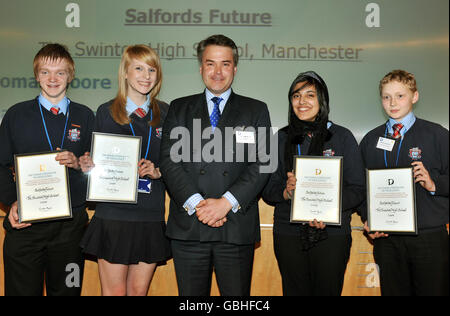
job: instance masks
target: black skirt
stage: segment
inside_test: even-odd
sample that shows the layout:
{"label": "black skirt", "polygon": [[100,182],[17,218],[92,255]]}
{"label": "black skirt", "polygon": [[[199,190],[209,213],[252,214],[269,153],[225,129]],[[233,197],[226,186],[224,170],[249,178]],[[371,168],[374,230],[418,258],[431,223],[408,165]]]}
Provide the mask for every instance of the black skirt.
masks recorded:
{"label": "black skirt", "polygon": [[166,260],[171,259],[171,254],[170,243],[165,234],[166,227],[165,222],[132,222],[102,219],[94,216],[91,221],[83,238],[80,244],[84,253],[95,256],[99,259],[104,259],[110,263],[127,265],[134,264],[138,264],[139,262],[164,264]]}

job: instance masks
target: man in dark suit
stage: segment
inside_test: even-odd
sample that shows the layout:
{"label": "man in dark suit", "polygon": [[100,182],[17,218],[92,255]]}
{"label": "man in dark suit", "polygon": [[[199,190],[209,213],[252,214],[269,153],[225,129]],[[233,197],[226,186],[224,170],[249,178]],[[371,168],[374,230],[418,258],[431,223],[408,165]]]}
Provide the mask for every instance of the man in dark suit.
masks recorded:
{"label": "man in dark suit", "polygon": [[201,74],[206,88],[203,93],[178,99],[172,102],[163,128],[160,168],[171,198],[170,211],[166,234],[171,238],[174,261],[180,295],[210,295],[212,272],[214,268],[221,295],[230,296],[250,295],[250,289],[255,243],[260,240],[258,197],[270,175],[264,171],[261,155],[270,135],[270,119],[266,104],[260,101],[235,94],[230,88],[237,70],[238,56],[237,47],[232,40],[222,35],[214,35],[199,43],[197,50]]}

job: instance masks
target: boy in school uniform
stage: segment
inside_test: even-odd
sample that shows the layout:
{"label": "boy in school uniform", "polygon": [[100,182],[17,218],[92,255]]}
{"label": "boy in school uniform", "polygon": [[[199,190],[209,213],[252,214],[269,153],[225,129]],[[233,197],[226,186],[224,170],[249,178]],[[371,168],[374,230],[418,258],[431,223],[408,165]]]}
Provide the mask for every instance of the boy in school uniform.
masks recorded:
{"label": "boy in school uniform", "polygon": [[[33,65],[35,76],[41,87],[41,93],[37,98],[19,103],[8,109],[0,125],[0,201],[11,208],[3,224],[6,231],[3,251],[4,259],[5,295],[14,296],[38,296],[43,294],[44,278],[47,296],[71,296],[80,295],[84,265],[84,261],[79,244],[88,220],[85,203],[86,179],[79,167],[78,158],[89,150],[94,120],[94,114],[88,107],[69,100],[66,96],[68,85],[74,77],[74,63],[67,49],[59,44],[47,44],[36,54]],[[13,176],[14,154],[20,154],[53,151],[62,150],[55,158],[60,164],[68,167],[73,219],[30,224],[26,223],[19,223],[17,197]],[[68,277],[72,282],[65,284]],[[71,272],[79,275],[69,276]]]}
{"label": "boy in school uniform", "polygon": [[[369,235],[374,241],[374,258],[380,269],[381,291],[383,295],[449,295],[449,238],[446,226],[449,221],[449,131],[438,124],[415,117],[412,106],[418,101],[419,96],[414,75],[403,70],[394,70],[386,75],[381,81],[379,87],[383,108],[389,117],[388,121],[369,132],[361,141],[360,146],[366,169],[404,167],[413,166],[415,182],[418,236],[385,234],[379,231]],[[378,148],[379,137],[393,139],[395,142],[391,150]],[[363,222],[367,219],[367,210],[363,207]],[[366,221],[365,230],[369,231]]]}

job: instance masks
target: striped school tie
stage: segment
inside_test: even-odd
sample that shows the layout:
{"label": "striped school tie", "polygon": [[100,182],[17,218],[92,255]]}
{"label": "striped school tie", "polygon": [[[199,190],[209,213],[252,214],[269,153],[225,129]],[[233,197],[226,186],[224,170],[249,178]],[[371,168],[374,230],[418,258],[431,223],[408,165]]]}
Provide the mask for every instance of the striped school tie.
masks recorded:
{"label": "striped school tie", "polygon": [[59,107],[53,107],[49,110],[55,115],[57,115],[59,112]]}
{"label": "striped school tie", "polygon": [[135,113],[135,114],[141,118],[144,118],[146,115],[146,111],[141,108],[139,108],[133,112]]}
{"label": "striped school tie", "polygon": [[394,131],[392,136],[393,136],[394,139],[397,139],[401,137],[401,136],[400,132],[403,127],[404,126],[400,123],[398,123],[393,125],[393,131]]}

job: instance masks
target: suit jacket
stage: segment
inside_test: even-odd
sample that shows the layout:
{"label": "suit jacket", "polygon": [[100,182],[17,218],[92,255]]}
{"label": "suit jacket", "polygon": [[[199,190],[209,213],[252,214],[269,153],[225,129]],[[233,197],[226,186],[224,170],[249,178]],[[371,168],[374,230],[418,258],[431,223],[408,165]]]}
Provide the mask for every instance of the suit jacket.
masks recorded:
{"label": "suit jacket", "polygon": [[[255,133],[255,144],[237,144],[235,132],[230,138],[230,129],[242,130],[252,126],[258,133],[258,127],[263,127],[268,142],[271,124],[268,110],[266,104],[260,101],[238,95],[232,91],[214,133],[214,140],[221,140],[213,147],[212,136],[205,139],[201,135],[206,128],[211,127],[205,93],[185,97],[172,101],[163,128],[160,168],[171,198],[169,218],[167,225],[167,234],[169,238],[182,240],[203,241],[220,241],[235,244],[251,244],[260,240],[258,201],[260,193],[268,180],[269,174],[260,173],[261,162],[258,155],[258,146],[263,145]],[[227,221],[222,227],[214,228],[199,222],[196,215],[189,216],[183,205],[194,193],[199,193],[205,198],[219,198],[227,191],[231,192],[239,203],[240,208],[235,214],[231,210],[227,216]],[[171,159],[171,149],[179,154],[184,154],[183,160]],[[205,152],[217,154],[215,161],[205,161]],[[173,131],[174,137],[179,136],[175,139],[170,139]],[[183,130],[184,134],[181,138],[179,133]]]}

